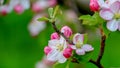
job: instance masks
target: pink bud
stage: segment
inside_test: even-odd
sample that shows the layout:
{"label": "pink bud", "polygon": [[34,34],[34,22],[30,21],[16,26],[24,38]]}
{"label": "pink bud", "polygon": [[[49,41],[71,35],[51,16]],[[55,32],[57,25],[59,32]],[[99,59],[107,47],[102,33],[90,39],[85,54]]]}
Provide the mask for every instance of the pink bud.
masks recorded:
{"label": "pink bud", "polygon": [[68,38],[72,35],[72,31],[71,28],[67,27],[69,26],[65,26],[61,28],[61,32]]}
{"label": "pink bud", "polygon": [[21,14],[24,10],[23,6],[19,4],[14,7],[14,11],[18,13],[19,14]]}
{"label": "pink bud", "polygon": [[48,2],[50,6],[55,6],[57,3],[57,1],[55,0],[49,0]]}
{"label": "pink bud", "polygon": [[44,49],[45,54],[47,55],[52,49],[48,46],[47,45]]}
{"label": "pink bud", "polygon": [[99,0],[90,0],[90,7],[91,11],[98,11],[99,10],[99,6],[97,1]]}
{"label": "pink bud", "polygon": [[56,33],[52,33],[51,36],[51,40],[55,39],[59,39],[59,37],[58,33],[54,32]]}
{"label": "pink bud", "polygon": [[70,58],[72,55],[72,49],[70,48],[66,48],[63,53],[63,56],[66,58]]}
{"label": "pink bud", "polygon": [[37,13],[43,10],[40,6],[39,4],[35,3],[32,5],[32,8],[33,12]]}

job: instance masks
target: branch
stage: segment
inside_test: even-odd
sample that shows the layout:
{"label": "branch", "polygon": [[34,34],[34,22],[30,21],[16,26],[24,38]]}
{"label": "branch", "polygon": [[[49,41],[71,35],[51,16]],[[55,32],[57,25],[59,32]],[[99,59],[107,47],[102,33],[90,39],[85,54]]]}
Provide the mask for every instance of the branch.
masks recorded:
{"label": "branch", "polygon": [[57,27],[56,28],[55,22],[56,21],[52,22],[52,25],[54,29],[57,33],[63,37],[64,37],[64,38],[69,44],[73,44],[73,42],[62,33],[61,33]]}
{"label": "branch", "polygon": [[101,45],[100,52],[98,57],[97,62],[100,63],[100,59],[101,60],[104,53],[105,47],[106,36],[105,35],[102,28],[100,28],[101,36],[102,36],[101,39]]}
{"label": "branch", "polygon": [[100,64],[103,54],[104,54],[105,46],[106,37],[104,33],[102,28],[100,26],[101,39],[101,45],[100,52],[98,56],[97,61],[90,60],[89,62],[93,63],[94,64],[99,68],[104,68],[101,63]]}

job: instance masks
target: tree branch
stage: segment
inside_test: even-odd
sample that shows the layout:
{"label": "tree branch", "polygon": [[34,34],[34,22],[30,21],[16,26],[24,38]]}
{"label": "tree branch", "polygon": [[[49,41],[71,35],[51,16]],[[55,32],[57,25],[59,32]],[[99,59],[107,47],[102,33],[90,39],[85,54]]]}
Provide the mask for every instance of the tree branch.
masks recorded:
{"label": "tree branch", "polygon": [[100,26],[101,39],[101,45],[100,52],[96,61],[90,60],[89,62],[93,63],[94,64],[99,68],[104,68],[101,63],[101,60],[104,53],[105,47],[106,36],[105,35],[102,28]]}

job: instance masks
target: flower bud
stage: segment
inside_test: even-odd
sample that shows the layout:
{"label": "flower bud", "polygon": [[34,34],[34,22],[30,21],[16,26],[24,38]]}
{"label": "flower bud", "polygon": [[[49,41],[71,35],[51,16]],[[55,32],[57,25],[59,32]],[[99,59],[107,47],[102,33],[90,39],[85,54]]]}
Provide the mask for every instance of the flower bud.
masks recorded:
{"label": "flower bud", "polygon": [[44,49],[45,54],[47,55],[52,49],[48,46],[47,45]]}
{"label": "flower bud", "polygon": [[66,48],[63,53],[63,56],[66,58],[70,58],[72,55],[72,49],[70,48]]}
{"label": "flower bud", "polygon": [[99,0],[90,0],[90,7],[91,11],[95,11],[94,12],[99,10],[99,5],[97,1]]}
{"label": "flower bud", "polygon": [[58,33],[54,32],[56,33],[51,34],[51,40],[55,39],[59,39],[59,37]]}
{"label": "flower bud", "polygon": [[23,6],[19,4],[14,7],[14,11],[19,14],[21,14],[24,10]]}
{"label": "flower bud", "polygon": [[72,35],[72,31],[71,28],[67,27],[69,26],[65,26],[61,28],[61,32],[68,38]]}

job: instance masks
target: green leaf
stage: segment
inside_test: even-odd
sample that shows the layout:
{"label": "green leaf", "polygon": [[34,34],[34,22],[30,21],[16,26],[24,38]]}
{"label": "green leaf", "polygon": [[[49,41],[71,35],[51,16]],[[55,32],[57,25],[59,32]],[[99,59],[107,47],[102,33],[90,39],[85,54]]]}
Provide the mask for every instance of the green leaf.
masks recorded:
{"label": "green leaf", "polygon": [[94,16],[93,14],[93,17],[99,25],[100,24],[101,24],[105,22],[105,20],[101,18],[98,12],[95,12]]}
{"label": "green leaf", "polygon": [[104,22],[106,20],[104,20],[98,15],[100,14],[96,12],[93,16],[88,15],[84,15],[79,18],[81,20],[83,20],[83,24],[85,25],[94,26],[98,25]]}
{"label": "green leaf", "polygon": [[96,25],[96,21],[92,16],[88,15],[84,15],[79,18],[79,19],[83,20],[83,24],[86,25],[87,25],[91,26]]}
{"label": "green leaf", "polygon": [[41,18],[36,19],[39,21],[48,21],[49,19],[45,17],[41,17]]}
{"label": "green leaf", "polygon": [[53,18],[53,8],[49,8],[48,11],[50,18]]}
{"label": "green leaf", "polygon": [[59,10],[59,6],[56,6],[54,10],[53,17],[54,18],[55,18]]}
{"label": "green leaf", "polygon": [[86,44],[88,40],[88,34],[84,34],[84,44]]}

